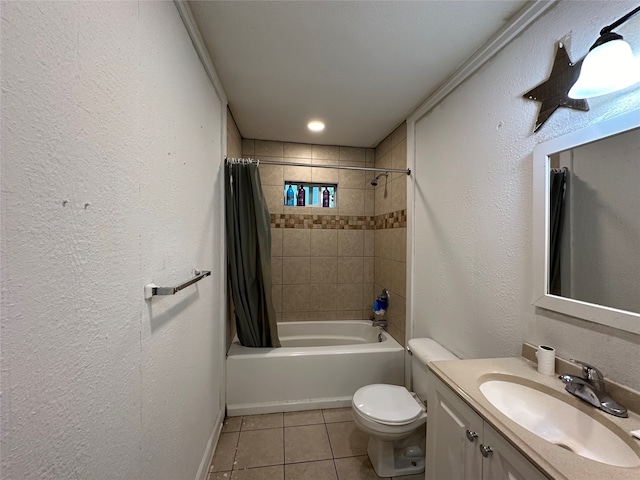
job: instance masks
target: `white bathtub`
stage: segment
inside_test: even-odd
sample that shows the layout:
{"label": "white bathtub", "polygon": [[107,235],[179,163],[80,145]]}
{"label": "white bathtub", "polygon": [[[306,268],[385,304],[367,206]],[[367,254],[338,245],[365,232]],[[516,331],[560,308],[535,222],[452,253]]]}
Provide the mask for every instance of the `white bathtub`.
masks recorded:
{"label": "white bathtub", "polygon": [[403,384],[404,376],[404,348],[385,331],[365,321],[315,321],[278,323],[278,330],[282,348],[250,348],[241,346],[236,338],[229,350],[227,359],[226,402],[228,416],[251,414],[343,407],[350,405],[352,395],[362,386],[374,383]]}

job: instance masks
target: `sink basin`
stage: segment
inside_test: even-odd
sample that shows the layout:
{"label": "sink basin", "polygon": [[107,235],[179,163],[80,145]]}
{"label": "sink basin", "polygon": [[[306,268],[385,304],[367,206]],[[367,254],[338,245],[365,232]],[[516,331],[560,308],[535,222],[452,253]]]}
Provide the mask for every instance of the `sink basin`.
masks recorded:
{"label": "sink basin", "polygon": [[[622,430],[618,433],[592,417],[559,398],[543,391],[546,387],[540,385],[540,389],[528,386],[515,381],[499,380],[485,380],[478,388],[488,401],[503,414],[521,426],[545,440],[583,457],[605,464],[623,467],[640,467],[640,458],[638,454],[620,434],[625,434]],[[629,442],[633,441],[629,436]]]}

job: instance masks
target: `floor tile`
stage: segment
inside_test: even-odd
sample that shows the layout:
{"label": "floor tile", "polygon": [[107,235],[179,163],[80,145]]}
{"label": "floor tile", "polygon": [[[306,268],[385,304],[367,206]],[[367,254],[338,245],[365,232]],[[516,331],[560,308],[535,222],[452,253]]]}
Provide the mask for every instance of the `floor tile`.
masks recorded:
{"label": "floor tile", "polygon": [[274,465],[279,465],[284,463],[283,439],[283,428],[270,429],[247,431],[240,432],[233,470]]}
{"label": "floor tile", "polygon": [[327,409],[323,410],[323,414],[326,423],[344,422],[353,420],[350,407],[345,407],[347,408]]}
{"label": "floor tile", "polygon": [[337,480],[337,476],[333,460],[325,460],[323,461],[310,462],[291,464],[285,465],[285,480]]}
{"label": "floor tile", "polygon": [[243,417],[241,431],[264,429],[279,428],[283,427],[283,413],[277,413],[273,414],[251,415]]}
{"label": "floor tile", "polygon": [[240,417],[229,417],[225,418],[222,428],[222,433],[237,432],[241,431],[241,426],[243,417],[239,416]]}
{"label": "floor tile", "polygon": [[381,478],[389,478],[387,477],[378,477],[372,467],[367,455],[363,456],[343,458],[334,460],[339,480],[378,480]]}
{"label": "floor tile", "polygon": [[225,472],[213,472],[208,474],[207,480],[230,480],[231,478],[231,471],[227,471]]}
{"label": "floor tile", "polygon": [[402,476],[392,477],[393,480],[424,480],[425,478],[425,473],[421,473],[421,474],[410,475]]}
{"label": "floor tile", "polygon": [[358,430],[354,422],[348,422],[332,423],[326,425],[334,458],[338,458],[367,455],[367,451],[368,435]]}
{"label": "floor tile", "polygon": [[285,460],[285,464],[301,462],[307,462],[317,460],[332,459],[332,454],[326,429],[324,424],[318,425],[288,427],[284,428]]}
{"label": "floor tile", "polygon": [[284,472],[283,465],[278,465],[276,466],[263,467],[240,470],[234,470],[232,473],[231,480],[284,480]]}
{"label": "floor tile", "polygon": [[210,472],[220,472],[232,470],[237,444],[238,444],[239,432],[233,432],[231,433],[225,433],[221,434],[215,452],[210,469]]}
{"label": "floor tile", "polygon": [[289,412],[284,413],[284,427],[293,426],[297,426],[319,424],[324,424],[324,418],[321,410],[313,410],[309,411]]}

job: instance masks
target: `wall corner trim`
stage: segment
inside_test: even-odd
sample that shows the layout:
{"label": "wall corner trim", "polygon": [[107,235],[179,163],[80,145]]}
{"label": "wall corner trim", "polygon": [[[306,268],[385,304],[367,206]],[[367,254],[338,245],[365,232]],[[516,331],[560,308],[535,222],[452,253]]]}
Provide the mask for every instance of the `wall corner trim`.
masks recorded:
{"label": "wall corner trim", "polygon": [[209,54],[189,6],[186,0],[174,0],[175,5],[183,22],[194,47],[206,73],[219,97],[225,106],[229,103],[221,81],[218,76],[214,65]]}
{"label": "wall corner trim", "polygon": [[559,0],[536,0],[516,14],[514,18],[476,51],[446,80],[408,117],[407,122],[414,123],[418,121],[468,78],[472,76],[476,71],[494,56],[543,14],[556,5]]}

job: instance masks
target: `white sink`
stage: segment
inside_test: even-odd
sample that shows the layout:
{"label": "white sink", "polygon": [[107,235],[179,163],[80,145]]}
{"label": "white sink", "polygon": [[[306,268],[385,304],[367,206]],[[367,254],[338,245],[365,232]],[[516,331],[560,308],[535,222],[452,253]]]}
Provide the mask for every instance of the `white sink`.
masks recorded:
{"label": "white sink", "polygon": [[479,389],[489,402],[503,414],[527,430],[552,443],[586,458],[609,465],[624,467],[640,467],[640,456],[629,443],[633,442],[630,436],[626,442],[622,436],[625,432],[612,424],[612,428],[617,428],[621,432],[616,432],[599,421],[559,398],[543,391],[546,387],[539,385],[540,389],[527,386],[515,381],[497,380],[486,380],[480,385]]}

